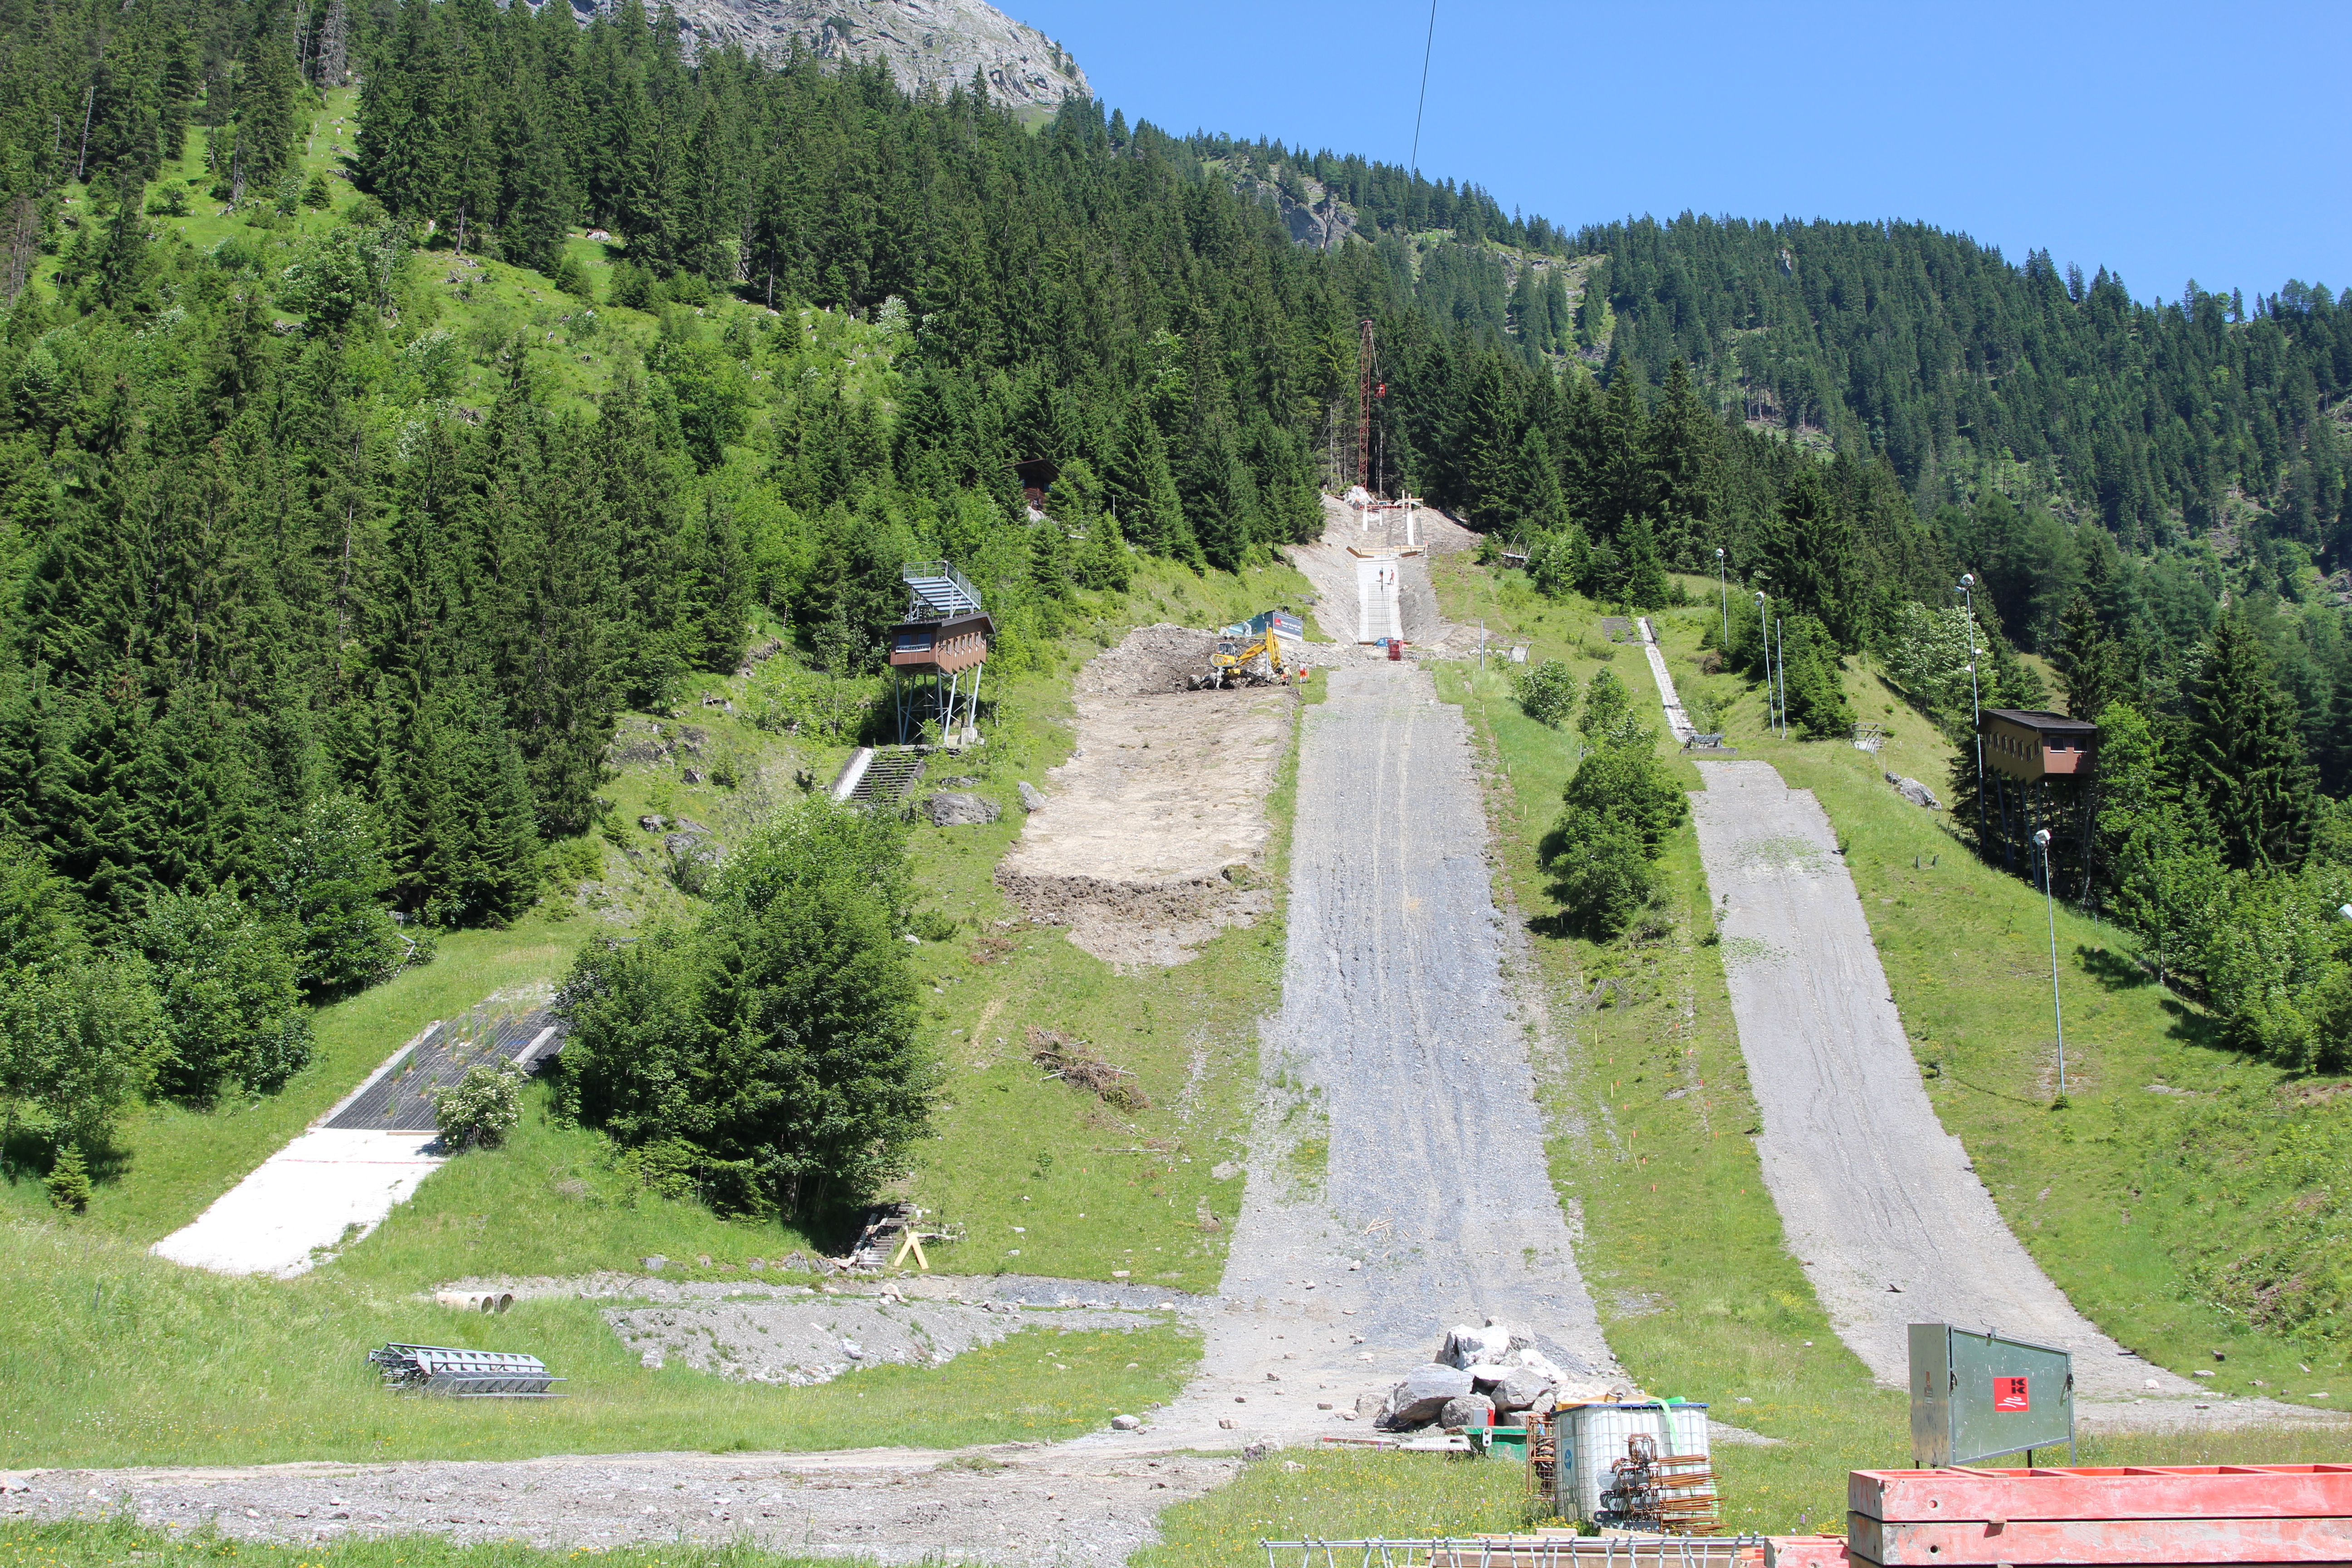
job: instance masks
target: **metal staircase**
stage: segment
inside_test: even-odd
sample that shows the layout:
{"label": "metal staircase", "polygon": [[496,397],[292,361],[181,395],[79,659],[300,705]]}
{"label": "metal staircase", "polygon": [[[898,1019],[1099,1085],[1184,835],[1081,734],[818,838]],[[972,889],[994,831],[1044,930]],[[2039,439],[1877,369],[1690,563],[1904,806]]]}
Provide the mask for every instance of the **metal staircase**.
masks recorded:
{"label": "metal staircase", "polygon": [[946,618],[982,612],[982,605],[976,589],[947,561],[911,563],[902,567],[902,579],[911,591],[908,619]]}
{"label": "metal staircase", "polygon": [[877,749],[845,798],[850,804],[888,808],[898,805],[919,782],[926,767],[926,755],[912,749]]}

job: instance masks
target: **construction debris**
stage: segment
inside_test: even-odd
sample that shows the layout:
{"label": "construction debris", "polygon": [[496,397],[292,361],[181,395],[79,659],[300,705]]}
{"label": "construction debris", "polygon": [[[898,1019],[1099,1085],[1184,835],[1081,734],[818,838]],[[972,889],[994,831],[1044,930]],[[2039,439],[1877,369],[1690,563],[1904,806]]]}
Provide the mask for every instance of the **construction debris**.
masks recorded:
{"label": "construction debris", "polygon": [[1115,1109],[1131,1113],[1150,1108],[1151,1101],[1137,1083],[1133,1072],[1101,1060],[1091,1053],[1087,1043],[1031,1025],[1025,1034],[1032,1061],[1046,1070],[1047,1075],[1093,1093]]}
{"label": "construction debris", "polygon": [[457,1396],[511,1398],[556,1398],[551,1384],[566,1380],[551,1376],[540,1359],[526,1354],[406,1344],[393,1342],[369,1353],[368,1361],[381,1368],[387,1387],[415,1389]]}
{"label": "construction debris", "polygon": [[1382,1431],[1408,1431],[1433,1424],[1444,1426],[1517,1425],[1520,1412],[1550,1409],[1557,1401],[1596,1398],[1613,1391],[1602,1385],[1573,1386],[1566,1373],[1538,1349],[1529,1334],[1489,1317],[1481,1327],[1459,1325],[1447,1331],[1431,1363],[1416,1368],[1393,1386],[1373,1422]]}
{"label": "construction debris", "polygon": [[929,1263],[921,1244],[961,1241],[965,1234],[962,1225],[919,1227],[925,1211],[910,1204],[893,1203],[868,1209],[856,1243],[845,1258],[830,1261],[843,1270],[897,1268],[911,1257],[919,1270],[929,1272]]}
{"label": "construction debris", "polygon": [[515,1300],[512,1291],[478,1291],[446,1289],[436,1292],[436,1299],[439,1304],[463,1310],[490,1314],[502,1313],[512,1309]]}

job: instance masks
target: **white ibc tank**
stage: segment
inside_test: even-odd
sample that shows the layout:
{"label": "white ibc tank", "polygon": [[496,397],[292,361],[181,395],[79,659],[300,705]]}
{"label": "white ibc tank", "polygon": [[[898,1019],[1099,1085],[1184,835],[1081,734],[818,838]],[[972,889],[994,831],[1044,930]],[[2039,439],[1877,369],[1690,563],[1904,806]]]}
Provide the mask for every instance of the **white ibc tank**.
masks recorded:
{"label": "white ibc tank", "polygon": [[1560,1518],[1589,1521],[1599,1512],[1601,1493],[1609,1487],[1612,1464],[1628,1457],[1628,1437],[1646,1435],[1655,1441],[1659,1458],[1709,1454],[1707,1405],[1680,1402],[1668,1402],[1587,1403],[1564,1407],[1555,1415],[1559,1449],[1556,1476],[1555,1506]]}

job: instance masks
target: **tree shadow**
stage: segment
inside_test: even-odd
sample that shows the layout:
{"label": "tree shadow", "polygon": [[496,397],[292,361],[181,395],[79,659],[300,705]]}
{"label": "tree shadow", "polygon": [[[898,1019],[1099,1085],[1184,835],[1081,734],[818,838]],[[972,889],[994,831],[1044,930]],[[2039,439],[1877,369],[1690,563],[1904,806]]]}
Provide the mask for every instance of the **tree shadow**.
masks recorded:
{"label": "tree shadow", "polygon": [[2194,1009],[2176,997],[2167,996],[2158,1005],[2174,1020],[2167,1034],[2168,1037],[2208,1050],[2236,1052],[2227,1039],[2221,1020]]}
{"label": "tree shadow", "polygon": [[2074,951],[2080,967],[2110,992],[2126,991],[2156,984],[2156,975],[2137,958],[2111,950],[2078,944]]}

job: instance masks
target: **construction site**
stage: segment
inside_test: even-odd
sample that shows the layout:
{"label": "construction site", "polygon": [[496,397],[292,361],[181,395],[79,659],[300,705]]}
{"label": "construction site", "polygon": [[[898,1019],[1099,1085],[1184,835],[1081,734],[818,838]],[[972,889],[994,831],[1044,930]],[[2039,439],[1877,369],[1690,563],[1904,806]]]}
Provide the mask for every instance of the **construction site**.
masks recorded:
{"label": "construction site", "polygon": [[[0,1511],[44,1519],[104,1505],[158,1527],[205,1521],[226,1535],[280,1542],[436,1532],[567,1547],[737,1539],[883,1561],[1121,1562],[1161,1538],[1163,1510],[1319,1454],[1507,1469],[1525,1527],[1497,1532],[1265,1535],[1249,1557],[1306,1564],[2197,1563],[2352,1561],[2352,1465],[2074,1465],[2076,1445],[2113,1432],[2343,1431],[2336,1417],[2257,1395],[2230,1398],[2137,1356],[2078,1311],[2020,1242],[1927,1097],[1834,826],[1766,759],[1696,763],[1696,843],[1756,1121],[1745,1137],[1793,1259],[1837,1341],[1910,1421],[1885,1421],[1877,1468],[1853,1470],[1845,1516],[1777,1533],[1742,1523],[1741,1466],[1791,1439],[1748,1425],[1748,1408],[1628,1370],[1589,1279],[1586,1210],[1545,1157],[1561,1139],[1638,1173],[1655,1153],[1607,1125],[1608,1102],[1564,1121],[1560,1087],[1600,1005],[1550,983],[1501,865],[1504,772],[1467,707],[1487,645],[1440,607],[1472,574],[1473,533],[1436,509],[1358,489],[1324,499],[1324,535],[1288,552],[1305,591],[1224,626],[1137,625],[1069,681],[1066,754],[1031,779],[976,773],[992,739],[992,616],[952,562],[910,564],[874,743],[850,749],[826,787],[835,799],[952,832],[1004,825],[989,874],[1007,912],[982,929],[1040,932],[1129,980],[1197,965],[1233,932],[1257,932],[1279,950],[1279,1005],[1259,1020],[1239,1145],[1215,1178],[1247,1178],[1229,1219],[1200,1212],[1224,1248],[1215,1289],[1020,1274],[1024,1226],[991,1272],[971,1230],[908,1202],[877,1210],[845,1255],[677,1259],[583,1275],[481,1274],[436,1282],[436,1302],[492,1330],[551,1302],[586,1302],[637,1369],[782,1393],[948,1368],[1036,1333],[1114,1336],[1175,1329],[1195,1355],[1176,1393],[1070,1439],[959,1450],[844,1446],[828,1452],[26,1472],[0,1476]],[[545,1013],[529,1005],[429,1029],[155,1253],[203,1270],[294,1278],[356,1246],[450,1156],[431,1140],[433,1092],[480,1059],[530,1071],[562,1046]],[[392,1390],[561,1402],[593,1380],[537,1355],[389,1342],[371,1353]],[[1627,680],[1675,743],[1695,737],[1654,621],[1629,618],[1621,635],[1645,651]],[[1033,1026],[1031,1061],[1114,1107],[1141,1104],[1115,1063]]]}

